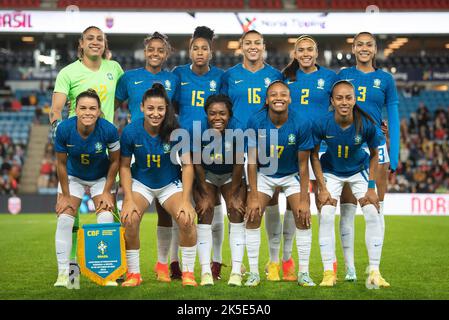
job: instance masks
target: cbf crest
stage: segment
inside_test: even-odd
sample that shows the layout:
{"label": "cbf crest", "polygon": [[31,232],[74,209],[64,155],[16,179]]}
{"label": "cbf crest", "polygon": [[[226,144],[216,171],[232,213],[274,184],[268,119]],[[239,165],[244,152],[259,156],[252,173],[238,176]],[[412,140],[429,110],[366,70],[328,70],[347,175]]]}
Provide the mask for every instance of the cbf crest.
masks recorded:
{"label": "cbf crest", "polygon": [[289,134],[288,139],[288,144],[290,145],[294,145],[296,142],[296,136],[293,134]]}
{"label": "cbf crest", "polygon": [[216,81],[212,80],[210,82],[210,91],[211,91],[215,92],[216,90],[217,85]]}
{"label": "cbf crest", "polygon": [[163,144],[163,149],[164,153],[170,153],[171,149],[171,148],[170,144],[166,143]]}
{"label": "cbf crest", "polygon": [[108,248],[107,243],[103,242],[105,241],[100,241],[98,244],[97,248],[99,252],[101,255],[105,255],[107,248]]}
{"label": "cbf crest", "polygon": [[319,80],[318,78],[317,85],[317,89],[321,89],[322,90],[324,89],[325,81],[324,79],[320,78]]}
{"label": "cbf crest", "polygon": [[95,153],[102,153],[103,151],[103,145],[99,142],[98,141],[95,145]]}
{"label": "cbf crest", "polygon": [[381,80],[377,78],[375,79],[374,79],[373,83],[373,87],[376,88],[380,88],[381,82]]}
{"label": "cbf crest", "polygon": [[267,78],[264,79],[265,87],[268,87],[271,83],[271,79],[267,77]]}
{"label": "cbf crest", "polygon": [[361,144],[362,140],[362,139],[361,135],[356,135],[354,139],[355,146],[356,145],[357,145]]}
{"label": "cbf crest", "polygon": [[166,80],[165,83],[165,88],[167,91],[171,91],[171,82],[168,80]]}

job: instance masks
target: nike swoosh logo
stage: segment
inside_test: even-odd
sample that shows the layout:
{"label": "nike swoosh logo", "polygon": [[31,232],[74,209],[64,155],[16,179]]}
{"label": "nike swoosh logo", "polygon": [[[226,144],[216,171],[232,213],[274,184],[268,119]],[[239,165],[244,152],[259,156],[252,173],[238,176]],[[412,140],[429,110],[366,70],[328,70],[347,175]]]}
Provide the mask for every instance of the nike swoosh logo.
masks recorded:
{"label": "nike swoosh logo", "polygon": [[136,148],[144,146],[140,144],[135,144],[135,146]]}
{"label": "nike swoosh logo", "polygon": [[378,247],[382,245],[380,244],[376,244],[378,245],[374,244],[374,247]]}
{"label": "nike swoosh logo", "polygon": [[347,81],[353,81],[355,79],[344,79]]}
{"label": "nike swoosh logo", "polygon": [[72,145],[68,144],[65,146],[70,147],[74,147],[76,145]]}
{"label": "nike swoosh logo", "polygon": [[351,233],[344,233],[346,234],[341,234],[341,236],[346,236],[350,234]]}
{"label": "nike swoosh logo", "polygon": [[331,139],[335,137],[336,136],[330,136],[326,135],[327,140],[328,139]]}
{"label": "nike swoosh logo", "polygon": [[207,243],[208,242],[200,242],[199,245],[203,245]]}
{"label": "nike swoosh logo", "polygon": [[243,80],[235,80],[235,84],[237,84],[243,82]]}
{"label": "nike swoosh logo", "polygon": [[287,85],[294,83],[294,81],[287,81]]}
{"label": "nike swoosh logo", "polygon": [[189,82],[181,82],[181,86],[183,86],[189,84]]}
{"label": "nike swoosh logo", "polygon": [[135,81],[134,84],[136,85],[141,83],[144,81]]}
{"label": "nike swoosh logo", "polygon": [[56,254],[58,255],[66,253],[64,252],[57,252]]}

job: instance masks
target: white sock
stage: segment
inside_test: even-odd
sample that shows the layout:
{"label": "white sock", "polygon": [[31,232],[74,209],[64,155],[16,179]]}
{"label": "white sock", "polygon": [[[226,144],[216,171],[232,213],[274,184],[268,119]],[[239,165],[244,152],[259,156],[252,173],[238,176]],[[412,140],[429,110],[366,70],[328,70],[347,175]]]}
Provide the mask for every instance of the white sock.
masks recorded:
{"label": "white sock", "polygon": [[197,247],[199,260],[201,267],[201,274],[210,273],[211,275],[211,268],[210,263],[212,243],[212,236],[211,225],[205,224],[197,224]]}
{"label": "white sock", "polygon": [[231,250],[232,268],[231,273],[241,274],[241,267],[243,260],[245,245],[245,222],[239,223],[234,223],[230,222],[229,235],[229,241]]}
{"label": "white sock", "polygon": [[213,260],[211,261],[222,263],[222,247],[224,239],[224,219],[223,208],[221,204],[214,207],[214,215],[213,220],[211,225],[212,227],[212,236],[213,256]]}
{"label": "white sock", "polygon": [[384,239],[385,231],[385,226],[384,209],[384,201],[380,201],[379,204],[379,214],[381,225],[382,235],[382,239]]}
{"label": "white sock", "polygon": [[171,256],[170,258],[171,262],[175,261],[179,261],[179,228],[175,220],[173,218],[172,220],[172,235],[170,248],[170,252]]}
{"label": "white sock", "polygon": [[269,256],[271,262],[279,262],[280,243],[281,241],[282,226],[279,211],[279,205],[274,205],[272,206],[267,206],[265,210],[265,226],[267,234],[269,246]]}
{"label": "white sock", "polygon": [[245,229],[246,231],[246,245],[249,265],[250,267],[250,272],[256,273],[259,274],[259,267],[258,263],[260,246],[261,240],[260,227],[256,229]]}
{"label": "white sock", "polygon": [[182,272],[194,272],[194,264],[195,264],[197,245],[190,247],[179,247],[181,251],[182,263]]}
{"label": "white sock", "polygon": [[296,228],[296,242],[298,254],[298,258],[299,272],[309,272],[309,262],[311,249],[312,235],[312,229],[307,229],[303,230]]}
{"label": "white sock", "polygon": [[284,242],[283,247],[283,261],[288,261],[291,257],[292,252],[292,248],[295,236],[296,230],[295,220],[293,214],[291,210],[286,210],[285,215],[284,213],[283,230],[283,238]]}
{"label": "white sock", "polygon": [[383,241],[382,243],[382,234],[380,218],[377,210],[374,205],[370,204],[362,207],[362,211],[365,217],[366,224],[365,237],[366,246],[368,251],[369,265],[370,271],[379,270],[379,266],[381,257]]}
{"label": "white sock", "polygon": [[170,244],[172,239],[172,227],[157,226],[157,246],[158,262],[162,263],[163,264],[167,264],[168,262],[168,256],[170,248]]}
{"label": "white sock", "polygon": [[55,236],[55,243],[56,255],[58,266],[58,274],[64,274],[68,275],[69,271],[70,255],[72,247],[72,230],[74,223],[75,219],[73,216],[66,214],[60,214],[57,220],[57,224]]}
{"label": "white sock", "polygon": [[354,227],[355,217],[357,206],[351,203],[344,203],[340,205],[341,214],[340,219],[340,237],[344,255],[346,267],[354,269],[355,268],[354,261],[354,240],[355,236]]}
{"label": "white sock", "polygon": [[333,270],[333,264],[335,257],[335,243],[332,237],[332,232],[334,228],[335,215],[336,207],[329,205],[324,205],[321,209],[320,217],[319,232],[319,242],[324,271]]}
{"label": "white sock", "polygon": [[104,211],[97,214],[97,223],[113,223],[114,221],[114,217],[112,213],[108,211]]}
{"label": "white sock", "polygon": [[128,273],[140,273],[140,249],[133,249],[131,250],[126,250],[126,256],[128,269]]}

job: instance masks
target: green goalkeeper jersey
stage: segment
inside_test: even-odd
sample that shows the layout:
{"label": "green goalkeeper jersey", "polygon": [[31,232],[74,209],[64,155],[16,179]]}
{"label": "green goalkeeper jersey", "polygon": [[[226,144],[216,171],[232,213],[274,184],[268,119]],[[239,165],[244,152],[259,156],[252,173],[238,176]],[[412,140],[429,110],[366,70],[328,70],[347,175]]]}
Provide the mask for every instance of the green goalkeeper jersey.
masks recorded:
{"label": "green goalkeeper jersey", "polygon": [[79,60],[76,61],[63,68],[59,73],[56,79],[54,92],[64,93],[70,102],[70,106],[69,117],[75,116],[76,98],[79,94],[88,89],[94,89],[100,97],[101,103],[101,109],[104,114],[105,119],[112,123],[114,119],[114,103],[116,86],[119,79],[124,72],[118,62],[103,59],[99,71],[93,71],[89,69]]}

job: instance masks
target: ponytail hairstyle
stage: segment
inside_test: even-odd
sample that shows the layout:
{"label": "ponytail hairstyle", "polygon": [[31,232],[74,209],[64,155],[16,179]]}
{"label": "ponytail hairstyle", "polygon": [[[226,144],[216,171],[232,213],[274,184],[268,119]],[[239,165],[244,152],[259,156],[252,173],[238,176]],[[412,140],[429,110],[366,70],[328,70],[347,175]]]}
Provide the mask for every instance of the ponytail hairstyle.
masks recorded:
{"label": "ponytail hairstyle", "polygon": [[146,91],[143,96],[142,101],[142,106],[146,100],[153,97],[156,97],[164,99],[166,106],[166,111],[164,119],[162,122],[159,132],[160,139],[164,142],[168,143],[170,140],[170,135],[174,129],[180,128],[175,115],[174,109],[163,85],[159,83],[154,83],[151,88]]}
{"label": "ponytail hairstyle", "polygon": [[[371,33],[366,31],[362,31],[354,36],[353,41],[353,45],[352,45],[354,48],[357,38],[362,35],[367,35],[371,37],[374,41],[376,48],[377,51],[377,44],[375,36]],[[373,68],[377,69],[376,64],[376,56],[375,53],[372,60],[372,64]]]}
{"label": "ponytail hairstyle", "polygon": [[87,90],[82,92],[76,97],[76,101],[75,106],[77,107],[80,99],[86,97],[95,99],[97,101],[99,109],[101,110],[101,102],[99,97],[97,93],[94,89],[90,88]]}
{"label": "ponytail hairstyle", "polygon": [[242,48],[242,45],[244,40],[248,34],[250,34],[254,33],[258,35],[262,38],[263,43],[264,43],[264,39],[262,34],[259,32],[255,30],[249,30],[245,32],[244,32],[239,40],[240,48]]}
{"label": "ponytail hairstyle", "polygon": [[[375,122],[372,117],[356,104],[355,104],[353,108],[353,114],[354,124],[356,128],[356,135],[358,135],[363,129],[363,118],[365,118],[369,121],[375,124]],[[345,84],[351,87],[352,87],[354,93],[354,97],[356,97],[355,92],[355,88],[353,84],[348,80],[340,80],[336,82],[335,82],[331,90],[331,96],[332,98],[335,87],[341,84]]]}
{"label": "ponytail hairstyle", "polygon": [[143,42],[144,46],[145,50],[146,49],[149,43],[153,40],[161,40],[164,44],[165,47],[167,51],[167,57],[172,53],[173,49],[168,41],[168,36],[164,34],[160,33],[156,31],[152,34],[146,37]]}
{"label": "ponytail hairstyle", "polygon": [[103,33],[104,41],[104,51],[101,57],[103,58],[101,59],[107,59],[108,52],[110,52],[106,35],[101,29],[95,26],[89,26],[83,31],[79,39],[78,48],[78,58],[81,59],[82,59],[84,55],[84,51],[81,47],[80,42],[83,41],[85,34],[91,29],[96,29],[102,32]]}
{"label": "ponytail hairstyle", "polygon": [[189,48],[191,48],[194,41],[195,40],[199,38],[205,39],[208,42],[210,50],[212,50],[212,44],[214,36],[214,31],[208,27],[206,26],[197,26],[191,38]]}
{"label": "ponytail hairstyle", "polygon": [[[282,70],[282,74],[284,77],[284,79],[287,79],[293,82],[296,81],[296,73],[300,66],[298,61],[293,55],[292,59],[288,65]],[[300,42],[304,40],[308,40],[314,43],[317,52],[318,50],[318,45],[316,40],[310,36],[308,35],[302,35],[296,40],[295,44],[294,49],[296,52],[297,46]]]}

